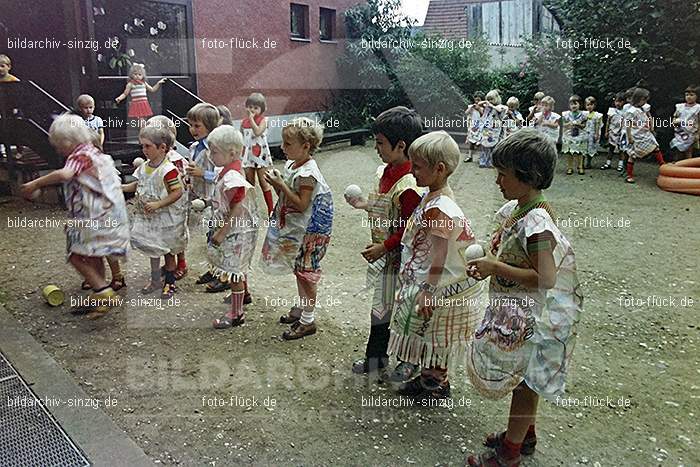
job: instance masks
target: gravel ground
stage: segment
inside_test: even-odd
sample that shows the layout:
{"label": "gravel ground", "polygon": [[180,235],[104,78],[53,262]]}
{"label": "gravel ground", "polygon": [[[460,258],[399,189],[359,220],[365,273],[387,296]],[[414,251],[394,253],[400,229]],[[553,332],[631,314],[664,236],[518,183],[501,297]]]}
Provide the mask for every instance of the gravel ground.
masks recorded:
{"label": "gravel ground", "polygon": [[[371,146],[323,150],[316,158],[336,196],[335,233],[324,262],[325,276],[319,292],[318,334],[297,342],[283,342],[277,318],[289,308],[295,295],[293,276],[266,276],[256,266],[249,284],[255,301],[247,307],[247,324],[232,331],[213,331],[209,323],[223,312],[222,294],[205,294],[193,283],[205,264],[204,236],[195,234],[187,254],[191,273],[181,281],[176,304],[147,301],[138,292],[148,274],[147,260],[134,251],[125,267],[129,286],[123,294],[125,304],[95,323],[67,314],[70,300],[80,296],[80,278],[65,262],[62,228],[28,229],[10,225],[16,217],[62,219],[65,213],[53,207],[8,198],[0,203],[2,250],[0,254],[0,301],[94,399],[115,398],[117,405],[104,409],[156,462],[171,465],[462,465],[466,451],[479,450],[485,433],[505,427],[509,401],[484,401],[470,386],[461,367],[451,370],[453,399],[443,407],[366,407],[369,396],[398,402],[391,388],[350,373],[351,362],[362,355],[369,325],[368,296],[362,289],[365,264],[359,253],[370,237],[360,214],[342,202],[343,187],[354,182],[367,191],[379,160]],[[537,453],[524,465],[696,465],[700,463],[698,427],[700,384],[697,322],[700,294],[697,275],[700,238],[700,204],[697,197],[666,193],[655,187],[655,167],[638,163],[638,183],[630,187],[613,171],[590,170],[586,176],[565,176],[563,165],[557,168],[554,186],[547,192],[564,231],[574,245],[585,297],[584,312],[568,388],[569,400],[540,404]],[[487,240],[493,214],[503,203],[492,171],[463,163],[450,180],[458,200],[481,240]],[[59,285],[69,297],[65,306],[50,309],[39,292],[46,283]]]}

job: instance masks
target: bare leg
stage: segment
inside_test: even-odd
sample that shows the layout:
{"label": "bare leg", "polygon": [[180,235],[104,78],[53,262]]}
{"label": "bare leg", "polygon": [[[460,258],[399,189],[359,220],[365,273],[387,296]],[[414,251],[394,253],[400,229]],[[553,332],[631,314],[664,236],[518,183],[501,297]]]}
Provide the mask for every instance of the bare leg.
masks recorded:
{"label": "bare leg", "polygon": [[535,424],[539,396],[523,382],[513,390],[506,437],[511,443],[518,444],[522,443],[527,433],[529,426]]}
{"label": "bare leg", "polygon": [[[88,257],[76,254],[70,254],[69,261],[71,264],[83,277],[92,286],[93,290],[100,290],[106,288],[108,285],[104,276],[104,266],[103,259],[101,258]],[[100,273],[100,263],[102,265]]]}

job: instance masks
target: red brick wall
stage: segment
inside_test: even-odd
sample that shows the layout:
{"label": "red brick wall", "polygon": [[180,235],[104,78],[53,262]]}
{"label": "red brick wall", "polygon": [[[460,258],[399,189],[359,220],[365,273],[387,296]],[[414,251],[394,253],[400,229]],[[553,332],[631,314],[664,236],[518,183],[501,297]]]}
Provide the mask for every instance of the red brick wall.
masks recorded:
{"label": "red brick wall", "polygon": [[[343,49],[343,13],[360,0],[299,0],[294,3],[309,5],[309,34],[311,42],[299,42],[290,40],[290,2],[283,0],[193,0],[195,38],[194,43],[198,82],[198,93],[204,99],[215,104],[225,104],[231,109],[234,119],[242,118],[244,99],[252,92],[259,91],[266,95],[268,108],[266,114],[275,115],[323,110],[331,90],[340,86],[336,70],[336,60]],[[337,44],[321,43],[319,39],[319,7],[336,9],[336,34]],[[239,49],[230,46],[231,38],[257,41],[259,49]],[[203,44],[202,39],[215,39],[225,42],[225,48],[212,48],[210,43]],[[266,40],[276,41],[276,48],[263,49]]]}

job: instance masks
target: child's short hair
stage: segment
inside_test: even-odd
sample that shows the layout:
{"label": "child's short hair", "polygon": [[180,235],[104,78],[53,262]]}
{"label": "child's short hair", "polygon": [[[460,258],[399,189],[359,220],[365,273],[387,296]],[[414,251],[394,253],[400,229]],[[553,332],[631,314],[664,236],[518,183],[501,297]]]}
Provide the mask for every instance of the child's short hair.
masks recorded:
{"label": "child's short hair", "polygon": [[[155,126],[163,128],[167,128],[172,134],[175,141],[178,138],[177,137],[177,127],[173,121],[169,118],[163,115],[157,115],[152,117],[147,121],[147,125]],[[173,146],[175,142],[174,140]]]}
{"label": "child's short hair", "polygon": [[218,126],[221,117],[218,110],[214,105],[207,103],[198,103],[189,110],[187,114],[187,118],[189,122],[197,121],[202,123],[206,129],[210,132]]}
{"label": "child's short hair", "polygon": [[245,101],[245,107],[252,106],[256,106],[261,108],[263,114],[266,110],[266,100],[263,94],[259,93],[252,93]]}
{"label": "child's short hair", "polygon": [[131,78],[137,73],[141,73],[144,80],[146,79],[146,75],[145,64],[133,63],[129,69],[128,75],[130,79]]}
{"label": "child's short hair", "polygon": [[513,96],[509,97],[506,103],[506,105],[510,107],[512,104],[516,109],[519,107],[520,103],[519,99],[517,97]]}
{"label": "child's short hair", "polygon": [[578,95],[572,95],[569,99],[569,103],[577,102],[580,106],[581,102],[581,97]]}
{"label": "child's short hair", "polygon": [[381,113],[372,124],[372,131],[374,135],[383,134],[394,149],[399,141],[404,141],[405,145],[404,154],[408,157],[408,150],[413,142],[423,134],[423,123],[421,118],[416,111],[403,106],[396,106]]}
{"label": "child's short hair", "polygon": [[541,104],[549,104],[553,109],[555,105],[555,101],[553,97],[549,96],[544,96],[540,101]]}
{"label": "child's short hair", "polygon": [[479,91],[478,91],[473,94],[474,103],[476,103],[484,100],[484,93]]}
{"label": "child's short hair", "polygon": [[556,146],[547,138],[534,129],[526,128],[514,134],[498,143],[493,150],[493,165],[500,169],[512,169],[517,179],[536,189],[542,190],[548,188],[552,183],[557,156]]}
{"label": "child's short hair", "polygon": [[589,96],[585,99],[585,103],[586,105],[591,104],[596,105],[597,101],[595,97],[593,96]]}
{"label": "child's short hair", "polygon": [[495,89],[490,91],[486,94],[486,100],[492,104],[495,105],[500,105],[502,101],[501,98],[500,94],[498,90]]}
{"label": "child's short hair", "polygon": [[295,139],[302,144],[306,143],[310,143],[310,153],[313,153],[321,144],[323,137],[323,127],[318,123],[311,119],[304,117],[299,117],[285,125],[282,132],[285,137]]}
{"label": "child's short hair", "polygon": [[461,153],[458,145],[452,137],[446,131],[434,131],[417,138],[409,148],[409,156],[412,158],[417,158],[426,162],[431,168],[441,162],[445,165],[448,175],[451,175],[457,168],[460,158]]}
{"label": "child's short hair", "polygon": [[79,107],[81,103],[85,102],[89,102],[93,104],[93,106],[95,102],[93,97],[88,94],[82,94],[77,97],[75,101],[77,107],[78,106]]}
{"label": "child's short hair", "polygon": [[147,139],[159,148],[164,143],[168,149],[173,147],[175,139],[173,134],[167,126],[164,126],[157,122],[152,123],[154,124],[147,124],[139,131],[139,138]]}
{"label": "child's short hair", "polygon": [[94,140],[96,133],[85,125],[83,118],[74,114],[62,114],[55,119],[51,125],[49,131],[49,141],[54,147],[58,147],[63,144],[69,145],[73,147],[83,144],[92,144]]}
{"label": "child's short hair", "polygon": [[615,101],[619,101],[624,102],[626,99],[625,92],[620,91],[615,94],[614,99]]}
{"label": "child's short hair", "polygon": [[692,84],[686,88],[684,92],[687,93],[692,93],[696,95],[698,95],[699,86]]}
{"label": "child's short hair", "polygon": [[632,95],[632,104],[635,106],[639,106],[644,99],[648,99],[650,95],[650,93],[647,89],[639,87],[636,87]]}
{"label": "child's short hair", "polygon": [[3,63],[11,67],[12,65],[11,60],[9,56],[4,54],[0,54],[0,63]]}
{"label": "child's short hair", "polygon": [[540,101],[545,97],[545,93],[541,91],[537,91],[533,96],[534,100]]}
{"label": "child's short hair", "polygon": [[214,147],[226,153],[235,152],[240,153],[244,145],[243,137],[239,130],[230,125],[221,125],[213,130],[208,137],[208,142],[210,147]]}
{"label": "child's short hair", "polygon": [[637,88],[635,87],[633,87],[628,89],[624,92],[625,100],[631,100],[634,93]]}
{"label": "child's short hair", "polygon": [[216,107],[219,112],[220,116],[220,120],[219,125],[233,125],[233,122],[231,113],[227,106],[223,105],[221,105],[216,106]]}

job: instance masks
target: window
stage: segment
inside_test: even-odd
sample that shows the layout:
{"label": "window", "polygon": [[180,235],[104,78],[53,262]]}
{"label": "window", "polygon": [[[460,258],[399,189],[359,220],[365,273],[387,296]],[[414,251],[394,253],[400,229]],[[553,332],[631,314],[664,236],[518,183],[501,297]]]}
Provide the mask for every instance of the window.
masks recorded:
{"label": "window", "polygon": [[483,30],[483,25],[482,8],[481,4],[473,4],[475,5],[470,5],[465,8],[465,11],[467,19],[467,33],[469,39],[476,39],[481,38]]}
{"label": "window", "polygon": [[291,31],[290,33],[292,38],[303,39],[309,39],[309,9],[308,5],[304,5],[292,3],[290,6],[290,21]]}
{"label": "window", "polygon": [[325,41],[331,41],[335,39],[336,11],[332,9],[320,8],[320,40]]}

